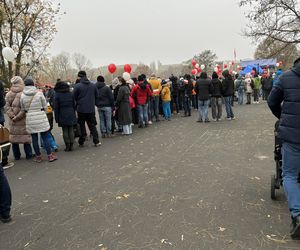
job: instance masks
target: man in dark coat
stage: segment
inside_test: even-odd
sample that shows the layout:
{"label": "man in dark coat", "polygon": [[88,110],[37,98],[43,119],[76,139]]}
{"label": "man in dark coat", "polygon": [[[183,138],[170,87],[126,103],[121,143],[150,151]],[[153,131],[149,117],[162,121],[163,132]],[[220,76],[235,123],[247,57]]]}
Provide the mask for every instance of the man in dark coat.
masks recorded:
{"label": "man in dark coat", "polygon": [[300,170],[300,57],[295,62],[293,68],[282,75],[279,80],[276,86],[273,87],[268,100],[268,104],[273,114],[279,119],[278,137],[283,141],[282,150],[283,162],[282,166],[283,172],[283,184],[292,218],[292,225],[290,234],[293,239],[300,239],[300,187],[298,181]]}
{"label": "man in dark coat", "polygon": [[224,98],[226,111],[228,120],[234,120],[235,118],[232,108],[232,100],[234,93],[234,82],[232,77],[228,70],[225,70],[223,73],[224,79],[222,83],[223,95]]}
{"label": "man in dark coat", "polygon": [[212,88],[212,96],[211,100],[212,114],[213,121],[217,121],[221,120],[222,114],[222,84],[217,73],[215,72],[213,72],[212,77],[212,82],[211,80]]}
{"label": "man in dark coat", "polygon": [[96,127],[97,124],[95,114],[95,107],[98,97],[98,91],[95,85],[88,80],[87,76],[85,71],[79,71],[78,78],[81,81],[75,85],[73,92],[74,98],[76,102],[76,105],[78,117],[78,122],[80,126],[81,132],[78,143],[82,147],[84,144],[86,137],[85,122],[88,126],[93,138],[93,142],[96,147],[101,145]]}
{"label": "man in dark coat", "polygon": [[98,109],[100,124],[100,130],[103,138],[112,136],[112,112],[114,105],[114,97],[111,88],[105,84],[105,80],[103,76],[98,76],[96,86],[98,90],[99,94],[97,101],[97,105]]}

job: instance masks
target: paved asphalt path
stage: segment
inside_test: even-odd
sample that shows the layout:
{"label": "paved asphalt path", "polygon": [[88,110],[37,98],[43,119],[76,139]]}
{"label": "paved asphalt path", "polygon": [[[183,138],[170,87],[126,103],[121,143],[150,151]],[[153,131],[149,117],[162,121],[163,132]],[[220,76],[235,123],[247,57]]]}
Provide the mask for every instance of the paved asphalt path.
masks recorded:
{"label": "paved asphalt path", "polygon": [[35,249],[39,250],[50,249],[124,250],[177,249],[183,250],[196,249],[300,249],[300,242],[291,241],[288,235],[290,219],[285,198],[282,189],[278,192],[278,201],[270,200],[270,176],[275,170],[275,164],[273,160],[273,129],[275,120],[268,110],[265,102],[257,105],[234,107],[237,120],[205,124],[196,123],[197,113],[193,112],[192,117],[184,118],[177,114],[171,122],[166,121],[153,124],[147,129],[135,128],[132,136],[117,135],[114,139],[102,139],[103,146],[94,148],[91,141],[87,142],[84,148],[76,148],[74,152],[64,153],[59,129],[55,128],[55,134],[61,149],[58,154],[59,160],[53,163],[44,162],[39,164],[24,160],[16,162],[15,166],[6,171],[13,193],[13,222],[7,225],[0,223],[0,250]]}

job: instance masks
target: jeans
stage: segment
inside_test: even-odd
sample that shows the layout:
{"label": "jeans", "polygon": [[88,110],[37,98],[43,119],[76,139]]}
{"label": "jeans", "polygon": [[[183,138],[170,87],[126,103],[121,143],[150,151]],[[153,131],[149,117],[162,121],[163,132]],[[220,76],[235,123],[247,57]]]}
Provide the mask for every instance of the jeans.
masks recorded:
{"label": "jeans", "polygon": [[112,108],[110,107],[103,107],[98,109],[100,124],[100,130],[102,134],[111,134],[112,132],[112,125],[111,121],[112,113]]}
{"label": "jeans", "polygon": [[4,173],[2,163],[0,163],[0,215],[5,218],[9,216],[10,214],[12,199],[11,190],[7,179]]}
{"label": "jeans", "polygon": [[185,115],[189,115],[190,117],[191,113],[191,102],[190,97],[186,96],[184,98],[184,111]]}
{"label": "jeans", "polygon": [[289,209],[291,213],[292,217],[296,217],[300,215],[300,187],[298,182],[298,178],[300,171],[300,144],[293,144],[284,142],[282,148],[282,157],[283,163],[282,167],[283,173],[283,184],[288,203]]}
{"label": "jeans", "polygon": [[163,105],[162,103],[164,115],[165,119],[169,119],[171,118],[171,114],[170,103],[169,101],[164,102],[166,101],[163,101]]}
{"label": "jeans", "polygon": [[199,119],[197,120],[202,121],[200,120],[204,121],[208,121],[209,120],[208,118],[208,114],[209,104],[210,100],[200,100],[198,101],[199,113]]}
{"label": "jeans", "polygon": [[254,102],[258,102],[259,100],[259,89],[254,89],[253,96],[254,94]]}
{"label": "jeans", "polygon": [[263,90],[263,100],[268,100],[268,98],[270,94],[270,90]]}
{"label": "jeans", "polygon": [[[43,140],[45,149],[46,149],[47,155],[50,155],[52,153],[50,145],[48,139],[48,132],[44,132],[40,133],[42,140]],[[34,133],[36,134],[31,134],[32,138],[32,143],[36,156],[42,155],[41,154],[40,149],[38,141],[38,133]]]}
{"label": "jeans", "polygon": [[74,142],[75,137],[74,130],[74,126],[63,126],[62,129],[63,135],[63,139],[65,144],[73,144]]}
{"label": "jeans", "polygon": [[241,105],[243,104],[244,100],[244,90],[238,90],[238,104]]}
{"label": "jeans", "polygon": [[227,115],[227,118],[234,118],[234,116],[231,104],[232,100],[232,96],[226,96],[225,98],[224,96],[225,106],[226,111]]}
{"label": "jeans", "polygon": [[89,129],[92,135],[94,144],[98,144],[99,142],[99,136],[96,127],[97,124],[95,115],[94,111],[93,113],[82,113],[78,112],[78,123],[80,126],[81,134],[78,141],[79,145],[83,145],[85,141],[86,137],[86,134],[85,123],[87,123]]}
{"label": "jeans", "polygon": [[198,95],[193,95],[192,98],[192,105],[194,109],[198,109]]}
{"label": "jeans", "polygon": [[159,120],[159,96],[154,96],[153,101],[152,99],[151,112],[151,117],[153,118],[155,115],[156,120]]}
{"label": "jeans", "polygon": [[[15,159],[18,160],[20,159],[21,155],[19,144],[15,143],[12,143],[12,148],[13,154]],[[26,159],[28,159],[32,158],[32,151],[31,144],[27,143],[25,144],[23,144],[26,157]]]}
{"label": "jeans", "polygon": [[212,113],[212,118],[215,119],[219,120],[222,116],[222,97],[212,97],[211,101]]}
{"label": "jeans", "polygon": [[145,125],[143,124],[147,125],[148,123],[148,105],[147,103],[143,105],[137,105],[138,111],[139,121],[139,125]]}
{"label": "jeans", "polygon": [[[52,131],[48,131],[48,135],[47,136],[49,145],[50,145],[51,150],[57,150],[58,148],[58,146],[52,133],[50,132]],[[44,143],[42,138],[41,136],[40,144],[41,142],[41,147],[44,147]]]}

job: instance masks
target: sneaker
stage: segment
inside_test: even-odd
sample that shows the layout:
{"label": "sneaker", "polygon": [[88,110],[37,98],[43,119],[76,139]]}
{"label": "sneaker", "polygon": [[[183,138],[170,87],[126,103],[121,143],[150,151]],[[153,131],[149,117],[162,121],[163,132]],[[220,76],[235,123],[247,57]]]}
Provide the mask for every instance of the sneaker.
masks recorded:
{"label": "sneaker", "polygon": [[300,239],[300,216],[296,216],[298,217],[292,219],[291,228],[290,235],[292,239]]}
{"label": "sneaker", "polygon": [[216,119],[212,119],[213,122],[216,122],[218,120]]}
{"label": "sneaker", "polygon": [[211,121],[209,120],[205,120],[205,123],[209,123]]}
{"label": "sneaker", "polygon": [[41,155],[37,155],[34,160],[35,162],[40,163],[42,162],[42,156]]}
{"label": "sneaker", "polygon": [[101,142],[97,142],[99,143],[94,144],[95,147],[101,146]]}
{"label": "sneaker", "polygon": [[148,124],[151,125],[152,123],[152,121],[148,121]]}
{"label": "sneaker", "polygon": [[0,215],[0,220],[4,223],[9,223],[12,219],[11,215],[6,216]]}
{"label": "sneaker", "polygon": [[14,163],[13,162],[9,162],[8,164],[3,167],[3,169],[7,169],[13,167],[14,165]]}
{"label": "sneaker", "polygon": [[57,160],[57,158],[52,152],[49,156],[48,154],[48,160],[49,162],[53,162],[53,161]]}
{"label": "sneaker", "polygon": [[230,117],[226,119],[230,121],[232,119]]}
{"label": "sneaker", "polygon": [[232,116],[231,120],[235,120],[237,118],[233,117]]}

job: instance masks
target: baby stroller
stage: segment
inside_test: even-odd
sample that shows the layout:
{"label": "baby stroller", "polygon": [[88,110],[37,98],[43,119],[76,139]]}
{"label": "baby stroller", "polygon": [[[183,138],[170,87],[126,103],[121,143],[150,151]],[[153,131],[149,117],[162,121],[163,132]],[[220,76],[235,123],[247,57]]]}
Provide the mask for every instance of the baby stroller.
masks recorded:
{"label": "baby stroller", "polygon": [[282,156],[281,152],[282,142],[278,137],[277,133],[279,125],[279,121],[278,120],[275,124],[275,128],[274,135],[275,139],[274,158],[276,165],[276,173],[271,176],[271,199],[274,200],[276,199],[276,189],[280,189],[280,185],[281,187],[283,183],[282,176]]}

